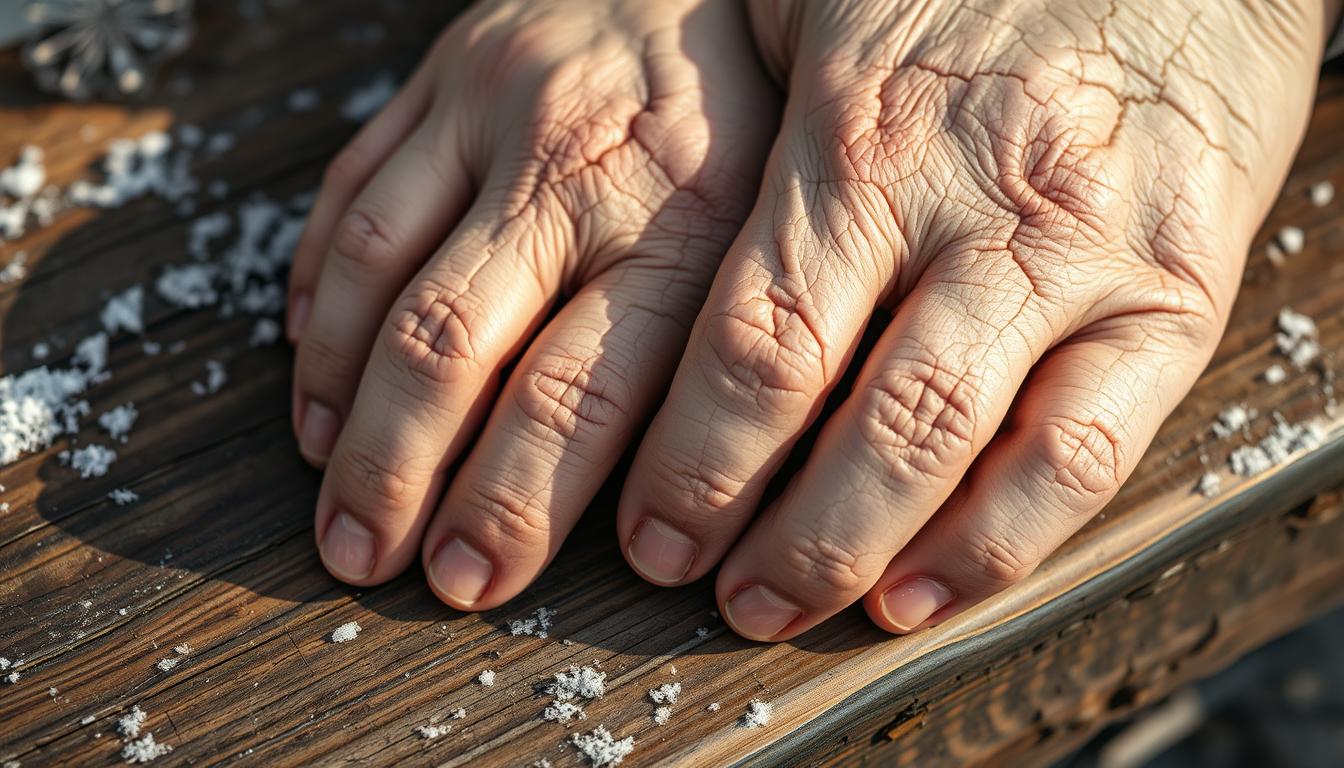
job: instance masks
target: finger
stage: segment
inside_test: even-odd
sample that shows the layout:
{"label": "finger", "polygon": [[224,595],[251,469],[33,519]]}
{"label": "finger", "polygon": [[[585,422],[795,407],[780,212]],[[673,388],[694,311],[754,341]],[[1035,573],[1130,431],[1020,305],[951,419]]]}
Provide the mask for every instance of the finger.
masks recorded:
{"label": "finger", "polygon": [[424,538],[422,555],[432,588],[441,599],[459,609],[488,609],[507,601],[528,585],[546,566],[660,398],[677,361],[668,351],[682,349],[694,313],[712,276],[709,261],[697,260],[705,267],[669,281],[669,266],[626,262],[588,284],[544,329],[512,374],[478,442],[453,481]]}
{"label": "finger", "polygon": [[1156,338],[1192,338],[1189,328],[1160,329],[1164,321],[1147,317],[1108,334],[1062,345],[1041,362],[1020,399],[1011,427],[995,438],[952,499],[893,560],[863,601],[876,624],[892,632],[907,632],[941,621],[1022,579],[1110,500],[1134,468],[1166,416],[1191,386],[1212,352],[1212,348],[1162,348]]}
{"label": "finger", "polygon": [[286,333],[291,343],[296,343],[311,311],[312,301],[323,259],[328,250],[338,221],[363,187],[406,136],[421,122],[430,105],[433,79],[423,65],[398,93],[333,159],[327,167],[321,187],[293,256],[287,304]]}
{"label": "finger", "polygon": [[399,292],[456,223],[469,202],[472,188],[462,161],[451,115],[430,116],[388,159],[350,205],[333,234],[314,294],[311,314],[298,345],[295,362],[293,412],[295,434],[304,457],[319,468],[326,462],[351,405],[361,372],[381,322]]}
{"label": "finger", "polygon": [[445,470],[472,437],[493,398],[499,371],[540,323],[557,286],[558,259],[550,255],[567,247],[548,236],[558,228],[510,208],[508,195],[486,190],[472,207],[463,224],[395,302],[374,345],[349,416],[328,463],[317,505],[316,528],[320,553],[328,570],[346,582],[363,585],[380,583],[402,571],[414,558],[426,522],[443,485]]}
{"label": "finger", "polygon": [[[625,485],[618,510],[618,533],[629,564],[647,580],[664,586],[698,579],[718,562],[756,510],[766,484],[815,414],[846,364],[888,277],[874,268],[825,253],[809,223],[810,205],[799,182],[763,192],[760,203],[727,256],[695,325],[667,399],[643,439]],[[775,225],[775,221],[803,222],[796,225]]]}
{"label": "finger", "polygon": [[[752,639],[779,640],[798,634],[860,598],[876,580],[891,557],[951,493],[973,459],[999,425],[1029,367],[1053,337],[1044,314],[1022,296],[1032,290],[1013,276],[977,273],[975,267],[951,266],[929,271],[902,304],[859,376],[854,391],[823,428],[806,464],[782,497],[747,531],[723,563],[717,582],[724,617],[737,632]],[[977,264],[1002,263],[1008,260],[983,260]]]}

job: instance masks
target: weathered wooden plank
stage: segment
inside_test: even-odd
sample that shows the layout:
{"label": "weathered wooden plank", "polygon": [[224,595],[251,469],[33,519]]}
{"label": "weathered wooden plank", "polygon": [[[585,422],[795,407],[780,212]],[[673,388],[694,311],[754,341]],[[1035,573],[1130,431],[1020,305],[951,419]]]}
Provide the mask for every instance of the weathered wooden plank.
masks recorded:
{"label": "weathered wooden plank", "polygon": [[[1216,466],[1235,444],[1211,442],[1207,424],[1229,402],[1246,402],[1261,410],[1257,435],[1275,408],[1292,420],[1320,415],[1327,402],[1316,374],[1271,387],[1257,377],[1272,361],[1273,317],[1285,303],[1318,318],[1327,350],[1344,352],[1344,228],[1337,211],[1309,207],[1305,186],[1327,175],[1344,189],[1344,75],[1325,79],[1310,134],[1264,233],[1293,222],[1307,229],[1308,250],[1279,269],[1266,264],[1258,241],[1227,334],[1202,382],[1171,418],[1119,498],[1024,585],[932,631],[899,640],[883,636],[855,609],[789,643],[766,647],[737,639],[714,616],[710,580],[676,590],[656,590],[629,573],[615,547],[610,488],[538,583],[509,607],[474,617],[451,611],[431,598],[417,569],[378,589],[350,590],[327,577],[312,552],[310,515],[318,477],[298,460],[288,426],[289,356],[284,348],[248,349],[250,319],[181,312],[152,299],[147,306],[148,338],[187,342],[182,352],[145,358],[136,339],[121,337],[112,349],[113,378],[90,393],[95,413],[133,399],[143,415],[108,478],[80,481],[55,462],[58,446],[0,470],[12,510],[0,515],[0,655],[24,658],[20,684],[0,687],[0,757],[29,764],[117,764],[114,717],[140,703],[158,739],[176,746],[169,763],[518,765],[545,755],[558,766],[577,763],[572,750],[558,749],[567,732],[600,724],[638,741],[633,764],[709,764],[737,761],[1041,761],[1179,681],[1206,672],[1344,595],[1337,566],[1338,527],[1324,522],[1305,537],[1285,533],[1282,512],[1338,482],[1339,438],[1305,462],[1227,487],[1216,501],[1191,495],[1203,451]],[[0,160],[29,142],[45,146],[55,178],[74,179],[110,138],[187,121],[240,134],[237,151],[196,165],[198,178],[228,180],[229,199],[202,207],[230,207],[257,190],[282,198],[315,185],[323,162],[353,130],[333,109],[343,89],[385,66],[407,72],[453,7],[407,2],[400,17],[369,4],[340,0],[274,11],[264,25],[247,22],[223,4],[207,6],[202,44],[166,77],[190,76],[192,91],[128,108],[55,104],[26,92],[12,58],[1,60]],[[0,287],[4,370],[28,368],[35,340],[58,338],[61,352],[96,327],[94,312],[109,291],[151,279],[164,264],[182,261],[187,222],[161,201],[148,200],[96,215],[77,212],[3,250],[28,249],[34,273],[22,284]],[[598,663],[608,672],[610,692],[570,728],[539,720],[545,679],[569,665]],[[675,679],[686,687],[670,724],[654,726],[646,690]],[[510,637],[506,623],[543,605],[558,612],[551,638]],[[227,362],[232,380],[217,396],[199,398],[188,388],[209,358]],[[342,47],[341,30],[379,14],[388,34],[379,46]],[[323,109],[302,116],[284,111],[284,96],[300,85],[318,85],[328,97]],[[775,701],[778,715],[769,728],[745,731],[734,724],[753,696]],[[445,738],[425,743],[412,729],[461,705],[468,713]],[[354,642],[331,645],[329,631],[352,619],[365,629]],[[125,485],[142,494],[139,504],[116,508],[104,494]],[[183,641],[194,649],[169,673],[153,667]],[[491,689],[474,682],[485,667],[500,675]],[[1210,615],[1230,629],[1208,638]]]}

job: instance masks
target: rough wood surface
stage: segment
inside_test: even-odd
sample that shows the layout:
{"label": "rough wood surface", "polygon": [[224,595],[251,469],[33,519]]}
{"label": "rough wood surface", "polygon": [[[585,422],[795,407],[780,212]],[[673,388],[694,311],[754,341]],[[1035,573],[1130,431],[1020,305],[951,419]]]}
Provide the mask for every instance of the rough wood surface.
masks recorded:
{"label": "rough wood surface", "polygon": [[[789,643],[765,647],[732,636],[714,616],[710,579],[676,590],[653,589],[629,572],[615,549],[610,492],[603,496],[539,582],[503,609],[476,616],[455,613],[431,598],[418,569],[378,589],[352,590],[326,577],[313,552],[310,516],[319,478],[298,459],[287,422],[290,354],[284,347],[248,348],[251,320],[146,303],[147,338],[186,345],[177,355],[145,357],[139,340],[123,336],[112,346],[111,379],[90,392],[95,414],[131,399],[142,416],[107,477],[81,481],[55,459],[63,444],[0,469],[9,511],[0,513],[0,656],[22,660],[20,682],[0,687],[0,760],[32,765],[119,763],[115,719],[136,703],[150,714],[146,727],[175,750],[164,763],[524,765],[543,756],[559,767],[579,763],[564,736],[600,725],[637,741],[629,764],[1044,762],[1113,719],[1344,599],[1338,490],[1344,471],[1344,421],[1328,415],[1318,372],[1269,386],[1258,375],[1273,362],[1274,315],[1285,303],[1318,319],[1327,352],[1344,353],[1344,200],[1320,210],[1308,204],[1306,186],[1327,177],[1344,190],[1344,72],[1326,73],[1309,135],[1265,233],[1292,222],[1307,229],[1307,251],[1275,269],[1257,241],[1227,335],[1198,387],[1168,421],[1134,477],[1114,503],[1022,586],[933,630],[898,640],[879,633],[854,609]],[[199,44],[166,74],[158,97],[134,106],[77,106],[46,101],[31,90],[12,53],[0,55],[0,160],[7,164],[25,143],[44,147],[53,179],[66,183],[84,173],[110,139],[183,122],[236,133],[240,144],[226,156],[199,160],[197,177],[227,180],[231,193],[198,211],[232,207],[256,190],[284,196],[315,187],[324,162],[353,131],[335,109],[344,93],[385,67],[406,73],[457,3],[270,2],[261,20],[248,20],[234,3],[205,4]],[[0,287],[0,339],[6,373],[31,367],[33,342],[56,339],[58,352],[97,327],[96,310],[110,292],[155,278],[161,266],[183,260],[187,222],[158,200],[96,214],[79,211],[0,249],[0,261],[24,249],[32,271],[24,282]],[[1290,419],[1321,418],[1332,435],[1322,448],[1250,481],[1226,480],[1214,500],[1192,494],[1203,452],[1216,467],[1239,441],[1213,442],[1207,428],[1217,412],[1234,401],[1259,409],[1253,432],[1264,434],[1275,409]],[[573,663],[603,665],[610,690],[571,728],[541,721],[544,680]],[[558,614],[550,638],[511,637],[506,624],[544,605]],[[670,724],[655,726],[647,689],[677,679],[685,687]],[[226,362],[231,380],[221,392],[205,399],[190,392],[209,358]],[[735,723],[752,697],[775,702],[775,718],[766,729],[740,729]],[[468,712],[445,737],[425,742],[412,729],[461,706]],[[289,92],[309,85],[325,94],[319,110],[295,116],[284,107]],[[364,628],[355,642],[331,644],[330,631],[352,619]],[[105,497],[118,486],[134,489],[142,501],[120,508]],[[193,650],[169,673],[154,666],[184,642]],[[474,682],[487,667],[499,675],[493,688]]]}

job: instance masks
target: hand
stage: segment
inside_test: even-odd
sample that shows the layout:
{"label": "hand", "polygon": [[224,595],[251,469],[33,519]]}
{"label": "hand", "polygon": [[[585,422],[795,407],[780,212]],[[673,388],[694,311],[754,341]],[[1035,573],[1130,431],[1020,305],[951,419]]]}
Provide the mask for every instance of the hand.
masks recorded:
{"label": "hand", "polygon": [[[630,564],[652,582],[671,585],[699,578],[722,559],[716,592],[724,617],[739,634],[762,640],[787,640],[861,598],[872,620],[888,631],[905,632],[936,623],[1021,579],[1113,497],[1166,417],[1206,365],[1225,324],[1251,238],[1281,183],[1305,124],[1324,34],[1320,2],[1210,4],[1040,0],[1029,3],[757,0],[749,11],[763,58],[789,91],[783,125],[770,156],[759,200],[716,278],[666,400],[640,447],[620,504],[619,531]],[[781,497],[758,515],[763,490],[848,365],[875,306],[895,314]]]}
{"label": "hand", "polygon": [[[402,91],[332,163],[295,258],[289,304],[289,336],[296,343],[294,429],[307,460],[326,469],[316,511],[316,534],[324,564],[336,577],[356,585],[377,584],[398,575],[421,551],[435,593],[459,609],[490,608],[515,595],[541,571],[661,397],[723,254],[748,211],[777,121],[778,95],[752,50],[744,10],[733,0],[546,0],[481,4],[449,28]],[[501,385],[501,368],[517,359],[517,366]]]}

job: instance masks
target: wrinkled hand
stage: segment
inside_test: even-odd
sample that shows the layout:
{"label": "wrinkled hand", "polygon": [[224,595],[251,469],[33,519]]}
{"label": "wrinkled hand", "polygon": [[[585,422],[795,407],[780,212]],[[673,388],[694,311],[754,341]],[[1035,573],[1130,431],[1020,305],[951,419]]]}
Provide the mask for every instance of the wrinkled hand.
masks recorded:
{"label": "wrinkled hand", "polygon": [[[741,635],[762,640],[789,639],[859,599],[878,626],[900,633],[935,623],[1021,579],[1113,497],[1170,411],[1207,363],[1228,317],[1249,243],[1281,183],[1304,127],[1323,38],[1321,4],[1037,0],[1027,3],[760,0],[749,7],[762,58],[789,90],[783,125],[769,160],[758,203],[718,274],[669,394],[642,445],[624,490],[618,526],[631,564],[653,582],[676,585],[699,577],[722,559],[716,591],[725,618]],[[810,447],[804,466],[770,508],[759,510],[763,490],[847,366],[862,363],[856,385]],[[895,315],[866,361],[850,360],[874,307],[889,307]]]}
{"label": "wrinkled hand", "polygon": [[[543,568],[662,396],[723,254],[749,210],[778,118],[778,95],[752,49],[744,8],[728,0],[522,1],[481,4],[449,28],[396,99],[333,161],[294,260],[288,334],[296,343],[294,428],[305,457],[326,470],[316,511],[316,533],[324,564],[339,579],[362,586],[387,581],[422,553],[433,589],[444,601],[461,608],[491,608],[520,592]],[[500,386],[501,368],[518,358],[516,367]]]}
{"label": "wrinkled hand", "polygon": [[[1228,315],[1249,240],[1280,184],[1305,122],[1324,23],[1321,7],[1246,3],[1215,10],[1193,0],[1148,7],[1056,0],[1016,4],[859,0],[749,3],[750,27],[731,1],[607,2],[554,1],[481,6],[451,28],[404,91],[334,164],[297,255],[291,295],[291,335],[298,343],[294,424],[306,457],[327,469],[317,509],[317,535],[326,567],[351,584],[379,584],[404,569],[420,546],[435,593],[456,608],[488,609],[512,597],[539,573],[662,394],[687,335],[690,343],[626,482],[617,525],[627,559],[651,582],[672,585],[698,579],[722,560],[716,591],[726,620],[747,638],[786,640],[860,598],[879,626],[903,633],[938,621],[1020,579],[1108,501],[1209,358]],[[781,497],[761,511],[763,490],[848,367],[859,362],[858,378]],[[868,360],[851,359],[875,308],[894,312]],[[748,38],[789,97],[768,165],[761,154],[776,130],[775,90],[761,72]],[[497,393],[498,371],[517,356],[518,365]]]}

